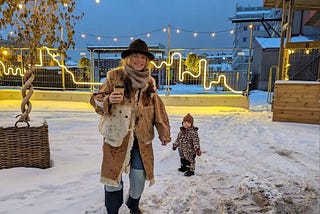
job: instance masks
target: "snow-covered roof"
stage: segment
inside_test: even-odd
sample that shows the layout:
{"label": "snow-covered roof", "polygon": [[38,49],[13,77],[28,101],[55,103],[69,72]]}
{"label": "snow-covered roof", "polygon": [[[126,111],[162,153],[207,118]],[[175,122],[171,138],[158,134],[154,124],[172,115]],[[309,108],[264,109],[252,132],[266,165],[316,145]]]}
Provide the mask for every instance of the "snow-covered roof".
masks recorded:
{"label": "snow-covered roof", "polygon": [[258,10],[254,10],[252,11],[238,11],[237,10],[236,15],[253,15],[266,14],[270,13],[270,10],[260,10],[256,11]]}
{"label": "snow-covered roof", "polygon": [[[258,43],[263,49],[272,48],[279,48],[280,46],[280,38],[267,38],[255,37],[255,38]],[[298,37],[293,37],[291,38],[291,42],[303,42],[314,41],[304,36],[296,36]]]}

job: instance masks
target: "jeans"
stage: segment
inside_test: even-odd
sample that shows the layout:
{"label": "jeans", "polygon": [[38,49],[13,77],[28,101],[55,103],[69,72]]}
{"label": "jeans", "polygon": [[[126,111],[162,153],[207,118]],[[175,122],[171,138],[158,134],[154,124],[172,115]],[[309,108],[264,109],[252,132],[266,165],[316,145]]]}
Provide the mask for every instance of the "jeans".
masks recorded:
{"label": "jeans", "polygon": [[[137,138],[135,138],[131,152],[130,166],[131,167],[129,175],[129,181],[130,185],[128,198],[126,203],[129,209],[134,210],[139,209],[139,203],[142,193],[144,189],[146,176],[144,169],[143,163],[141,157]],[[117,187],[109,186],[105,185],[105,205],[107,209],[108,214],[117,214],[123,202],[123,182],[122,179],[120,185]]]}

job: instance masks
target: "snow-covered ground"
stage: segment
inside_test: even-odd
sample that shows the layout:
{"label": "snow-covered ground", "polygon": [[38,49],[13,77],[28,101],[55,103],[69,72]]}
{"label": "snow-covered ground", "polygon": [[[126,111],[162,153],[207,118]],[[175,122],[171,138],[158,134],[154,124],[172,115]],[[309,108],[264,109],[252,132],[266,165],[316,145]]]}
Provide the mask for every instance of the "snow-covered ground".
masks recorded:
{"label": "snow-covered ground", "polygon": [[[172,137],[175,141],[184,114],[191,113],[199,130],[203,155],[197,158],[195,177],[186,177],[177,170],[179,163],[178,152],[171,149],[171,144],[166,147],[161,146],[158,139],[154,139],[156,184],[150,187],[147,184],[141,200],[141,207],[146,214],[178,214],[187,213],[191,214],[232,213],[320,213],[320,188],[319,183],[320,159],[319,155],[320,133],[320,125],[277,122],[272,122],[272,113],[266,101],[266,92],[252,91],[250,97],[250,110],[200,107],[167,107],[172,129]],[[103,186],[99,182],[102,140],[97,128],[98,116],[88,103],[33,101],[33,109],[30,116],[33,121],[46,120],[49,126],[49,137],[52,167],[47,169],[26,168],[20,167],[0,170],[0,214],[54,214],[105,213]],[[0,100],[0,125],[14,123],[19,112],[20,101]],[[125,193],[128,189],[128,176],[124,174]],[[120,213],[128,213],[127,207],[123,205]]]}

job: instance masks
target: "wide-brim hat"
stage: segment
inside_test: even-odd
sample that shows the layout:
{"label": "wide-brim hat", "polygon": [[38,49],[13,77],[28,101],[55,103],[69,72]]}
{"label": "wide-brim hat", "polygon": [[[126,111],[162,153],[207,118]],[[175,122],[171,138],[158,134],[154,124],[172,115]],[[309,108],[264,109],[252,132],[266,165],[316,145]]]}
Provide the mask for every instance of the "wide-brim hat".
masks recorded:
{"label": "wide-brim hat", "polygon": [[136,39],[130,44],[128,49],[123,51],[121,54],[122,59],[123,58],[127,58],[126,57],[133,53],[138,53],[146,55],[149,59],[149,60],[153,60],[155,58],[153,54],[149,52],[147,44],[142,40],[140,39]]}

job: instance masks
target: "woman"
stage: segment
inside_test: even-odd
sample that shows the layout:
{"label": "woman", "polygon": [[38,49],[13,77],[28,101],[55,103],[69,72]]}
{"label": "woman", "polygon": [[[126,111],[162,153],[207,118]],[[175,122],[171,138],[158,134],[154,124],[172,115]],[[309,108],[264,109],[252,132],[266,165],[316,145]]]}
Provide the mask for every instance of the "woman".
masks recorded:
{"label": "woman", "polygon": [[169,120],[163,103],[157,93],[155,81],[150,74],[150,61],[154,59],[154,55],[148,51],[148,47],[144,41],[137,39],[131,43],[128,49],[122,52],[122,65],[118,68],[107,73],[107,79],[98,92],[92,95],[90,102],[98,114],[102,115],[99,124],[99,131],[104,136],[103,153],[103,157],[101,171],[101,181],[105,186],[105,205],[109,214],[117,213],[123,202],[123,189],[122,172],[129,172],[129,182],[130,184],[128,197],[126,203],[131,213],[140,213],[139,204],[146,180],[150,181],[151,186],[154,182],[154,158],[152,144],[154,137],[154,127],[156,127],[162,145],[165,146],[171,141]]}

